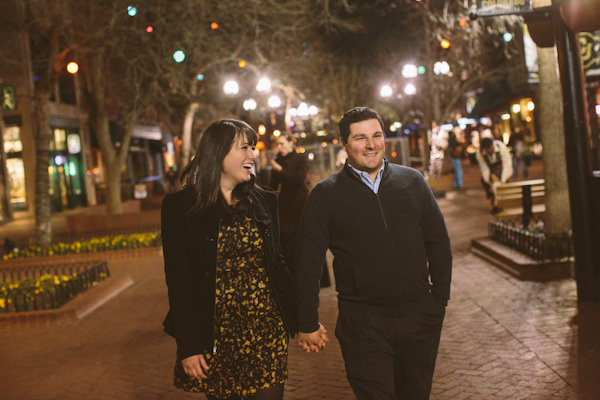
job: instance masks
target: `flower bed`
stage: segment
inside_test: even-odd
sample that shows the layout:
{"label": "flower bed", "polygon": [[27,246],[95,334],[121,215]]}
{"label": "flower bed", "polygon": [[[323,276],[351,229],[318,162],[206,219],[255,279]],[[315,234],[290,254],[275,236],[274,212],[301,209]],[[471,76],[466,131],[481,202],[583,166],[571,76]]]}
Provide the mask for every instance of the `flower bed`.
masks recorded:
{"label": "flower bed", "polygon": [[36,246],[32,246],[16,251],[2,255],[3,260],[9,260],[21,258],[44,256],[90,253],[103,251],[129,249],[137,249],[160,246],[161,242],[160,232],[151,232],[149,233],[139,233],[123,235],[97,237],[89,239],[65,243],[65,242],[56,243],[46,247]]}
{"label": "flower bed", "polygon": [[21,276],[22,271],[18,271],[6,269],[1,272],[3,280],[0,284],[0,312],[17,312],[53,309],[58,308],[77,295],[94,286],[108,277],[109,273],[106,262],[92,262],[84,264],[71,264],[33,268],[25,271],[26,278],[20,280],[8,279],[6,277]]}

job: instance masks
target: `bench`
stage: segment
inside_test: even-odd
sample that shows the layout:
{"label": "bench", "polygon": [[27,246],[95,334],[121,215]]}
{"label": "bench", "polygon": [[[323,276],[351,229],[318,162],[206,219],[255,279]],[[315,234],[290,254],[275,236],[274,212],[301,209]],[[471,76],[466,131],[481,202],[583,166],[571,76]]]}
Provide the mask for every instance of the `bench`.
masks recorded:
{"label": "bench", "polygon": [[527,225],[531,216],[535,214],[540,214],[545,212],[545,184],[544,179],[535,179],[501,184],[496,187],[496,205],[503,210],[496,214],[496,218],[523,216],[524,224]]}

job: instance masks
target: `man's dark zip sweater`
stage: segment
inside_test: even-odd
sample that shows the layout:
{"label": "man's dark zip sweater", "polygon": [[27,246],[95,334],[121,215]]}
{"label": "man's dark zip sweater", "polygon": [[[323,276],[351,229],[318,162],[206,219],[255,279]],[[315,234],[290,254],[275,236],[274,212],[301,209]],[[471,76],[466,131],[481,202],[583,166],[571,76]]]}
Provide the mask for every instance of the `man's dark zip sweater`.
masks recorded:
{"label": "man's dark zip sweater", "polygon": [[304,210],[299,230],[295,261],[296,274],[295,281],[298,309],[298,327],[301,332],[312,332],[318,328],[318,305],[319,279],[327,248],[334,254],[334,269],[340,307],[353,307],[384,315],[399,315],[416,303],[431,295],[442,305],[446,305],[449,298],[452,260],[449,238],[441,212],[429,187],[421,174],[412,168],[386,163],[377,195],[364,184],[348,164],[341,170],[317,184],[310,194]]}

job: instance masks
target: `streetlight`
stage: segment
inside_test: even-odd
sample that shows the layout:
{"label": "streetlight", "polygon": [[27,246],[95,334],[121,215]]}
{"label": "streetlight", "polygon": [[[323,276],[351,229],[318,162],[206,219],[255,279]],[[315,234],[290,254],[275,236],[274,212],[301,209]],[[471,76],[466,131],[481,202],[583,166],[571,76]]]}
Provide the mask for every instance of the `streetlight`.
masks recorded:
{"label": "streetlight", "polygon": [[416,78],[418,75],[418,69],[416,65],[414,64],[405,64],[403,67],[402,72],[401,72],[403,77],[406,78]]}
{"label": "streetlight", "polygon": [[407,95],[415,95],[416,93],[416,87],[411,82],[404,87],[404,93]]}
{"label": "streetlight", "polygon": [[67,71],[71,74],[75,74],[78,72],[79,68],[78,64],[75,62],[69,62],[66,67]]}
{"label": "streetlight", "polygon": [[303,102],[298,106],[297,111],[297,116],[300,117],[306,117],[310,114],[308,105],[306,103]]}
{"label": "streetlight", "polygon": [[224,93],[227,95],[235,95],[239,93],[239,86],[237,82],[233,80],[228,80],[230,81],[226,81],[223,87]]}
{"label": "streetlight", "polygon": [[446,75],[450,72],[450,68],[448,63],[445,61],[439,61],[434,63],[434,73],[437,75]]}
{"label": "streetlight", "polygon": [[309,115],[313,116],[318,114],[318,108],[316,106],[312,105],[308,107]]}
{"label": "streetlight", "polygon": [[185,59],[185,53],[181,50],[176,50],[173,54],[173,58],[175,62],[180,63],[184,61]]}
{"label": "streetlight", "polygon": [[276,95],[274,95],[269,97],[268,102],[269,107],[273,108],[277,108],[281,106],[282,103],[280,98]]}
{"label": "streetlight", "polygon": [[260,78],[256,86],[256,90],[259,92],[265,92],[270,90],[271,88],[271,83],[269,79],[265,77],[261,77],[263,78]]}
{"label": "streetlight", "polygon": [[392,95],[393,91],[392,87],[388,84],[384,84],[380,89],[380,96],[384,98],[389,97]]}
{"label": "streetlight", "polygon": [[255,100],[253,99],[246,99],[245,101],[244,99],[243,106],[244,110],[249,111],[254,110],[257,108],[257,104]]}

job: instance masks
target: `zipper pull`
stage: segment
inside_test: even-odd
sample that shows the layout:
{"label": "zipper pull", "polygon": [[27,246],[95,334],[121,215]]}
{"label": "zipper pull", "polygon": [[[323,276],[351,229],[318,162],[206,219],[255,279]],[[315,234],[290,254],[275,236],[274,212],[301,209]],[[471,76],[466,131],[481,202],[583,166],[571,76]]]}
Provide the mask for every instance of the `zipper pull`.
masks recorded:
{"label": "zipper pull", "polygon": [[217,351],[217,347],[215,344],[212,349],[212,354],[215,355]]}

